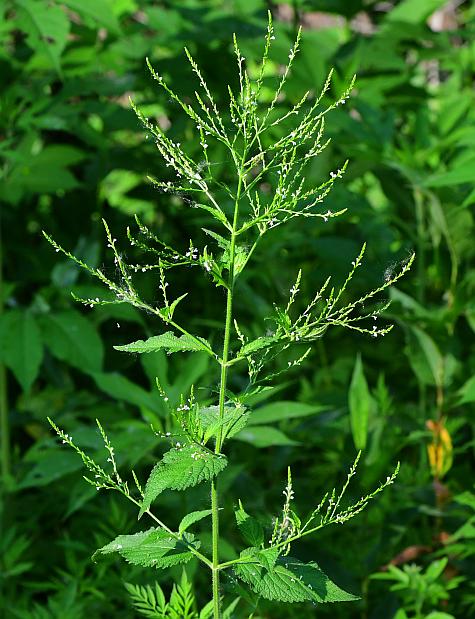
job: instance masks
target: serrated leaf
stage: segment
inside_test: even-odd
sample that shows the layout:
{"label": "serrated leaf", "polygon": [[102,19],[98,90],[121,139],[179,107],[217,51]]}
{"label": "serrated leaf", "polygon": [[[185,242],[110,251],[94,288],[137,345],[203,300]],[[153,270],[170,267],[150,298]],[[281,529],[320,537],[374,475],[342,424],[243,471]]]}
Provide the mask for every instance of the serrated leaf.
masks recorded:
{"label": "serrated leaf", "polygon": [[348,401],[350,416],[350,423],[354,443],[357,450],[362,450],[366,447],[368,428],[368,422],[371,403],[371,398],[366,380],[360,355],[358,354],[355,364],[348,394]]}
{"label": "serrated leaf", "polygon": [[256,339],[244,345],[239,351],[238,356],[242,357],[243,356],[249,355],[263,348],[267,347],[276,341],[276,337],[264,336]]}
{"label": "serrated leaf", "polygon": [[201,228],[205,233],[213,238],[221,249],[225,250],[229,249],[230,241],[224,238],[224,237],[217,233],[211,230],[205,228]]}
{"label": "serrated leaf", "polygon": [[195,523],[200,521],[206,517],[212,514],[212,510],[203,510],[199,511],[195,511],[188,514],[181,520],[179,527],[179,532],[180,534],[187,530],[191,525]]}
{"label": "serrated leaf", "polygon": [[238,527],[245,541],[253,547],[259,547],[264,541],[264,530],[260,523],[246,512],[243,507],[241,501],[239,501],[239,509],[235,510],[235,516]]}
{"label": "serrated leaf", "polygon": [[174,448],[164,454],[163,458],[153,469],[146,484],[143,501],[139,514],[139,518],[144,514],[158,495],[166,489],[177,490],[182,490],[208,480],[215,476],[225,468],[227,464],[226,456],[214,454],[198,445],[191,444],[181,448]]}
{"label": "serrated leaf", "polygon": [[236,407],[226,406],[224,410],[224,416],[222,420],[219,419],[219,406],[204,407],[200,411],[200,421],[205,432],[204,439],[206,443],[212,436],[217,436],[220,428],[223,427],[223,438],[230,438],[242,430],[247,424],[249,417],[249,411],[242,407]]}
{"label": "serrated leaf", "polygon": [[353,601],[359,598],[343,590],[330,580],[315,562],[305,564],[295,559],[280,557],[273,566],[269,565],[268,559],[265,555],[267,551],[260,551],[256,548],[248,548],[241,553],[240,558],[249,558],[250,562],[236,564],[235,569],[236,576],[249,585],[251,589],[265,599],[289,603],[309,601],[322,603],[329,602]]}
{"label": "serrated leaf", "polygon": [[133,353],[152,353],[161,350],[166,350],[168,354],[176,352],[209,350],[209,345],[207,341],[201,338],[194,338],[187,334],[178,337],[172,332],[167,332],[158,336],[154,336],[146,340],[139,340],[126,345],[114,346],[115,350]]}
{"label": "serrated leaf", "polygon": [[144,616],[153,619],[162,619],[166,616],[167,606],[166,600],[163,591],[157,582],[154,589],[149,585],[144,586],[136,585],[128,583],[124,583],[127,590],[131,598],[132,603],[137,611]]}
{"label": "serrated leaf", "polygon": [[178,540],[162,528],[152,528],[148,530],[131,535],[120,535],[111,542],[96,551],[93,556],[94,560],[99,555],[105,555],[118,552],[128,563],[145,567],[167,568],[182,563],[186,563],[194,556],[188,547],[198,549],[200,544],[191,534],[184,534],[184,540]]}

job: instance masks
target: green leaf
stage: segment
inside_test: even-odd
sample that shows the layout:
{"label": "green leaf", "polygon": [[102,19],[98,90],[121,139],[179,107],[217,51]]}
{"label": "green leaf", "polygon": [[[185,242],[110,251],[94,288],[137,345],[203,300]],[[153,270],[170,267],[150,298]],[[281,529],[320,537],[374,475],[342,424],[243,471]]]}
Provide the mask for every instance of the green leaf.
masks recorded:
{"label": "green leaf", "polygon": [[38,374],[43,356],[43,348],[40,331],[34,316],[27,310],[11,310],[0,316],[0,360],[11,369],[24,391],[28,391]]}
{"label": "green leaf", "polygon": [[98,387],[112,398],[125,401],[140,408],[146,408],[151,410],[160,414],[162,410],[158,396],[155,392],[151,393],[148,392],[123,376],[117,373],[101,373],[93,372],[91,374]]}
{"label": "green leaf", "polygon": [[429,16],[446,3],[446,0],[403,0],[394,8],[388,11],[385,22],[397,22],[399,21],[412,24],[421,24],[425,22]]}
{"label": "green leaf", "polygon": [[58,6],[46,3],[41,0],[17,0],[16,6],[18,12],[17,21],[18,27],[26,33],[28,45],[35,51],[46,57],[57,73],[61,75],[60,57],[66,45],[69,32],[70,24],[65,12]]}
{"label": "green leaf", "polygon": [[458,394],[461,398],[458,404],[463,404],[473,402],[475,401],[475,376],[473,376],[467,381],[466,381],[459,391]]}
{"label": "green leaf", "polygon": [[418,327],[411,325],[410,330],[409,342],[410,350],[410,362],[419,379],[426,384],[433,384],[439,387],[444,386],[444,360],[437,346],[432,338]]}
{"label": "green leaf", "polygon": [[179,583],[174,584],[170,597],[168,619],[197,619],[197,615],[194,610],[196,603],[191,582],[190,582],[184,569]]}
{"label": "green leaf", "polygon": [[430,582],[434,582],[441,576],[445,569],[448,561],[447,556],[438,560],[433,561],[426,569],[425,574],[426,579]]}
{"label": "green leaf", "polygon": [[[220,248],[226,251],[229,247],[230,243],[230,241],[219,234],[211,230],[205,228],[201,228],[205,233],[213,238],[217,243]],[[199,205],[198,206],[202,207],[205,205]],[[213,212],[214,208],[209,212]]]}
{"label": "green leaf", "polygon": [[188,351],[198,351],[209,350],[209,345],[207,341],[201,338],[194,338],[190,335],[186,334],[177,338],[173,332],[167,332],[161,335],[152,337],[146,340],[139,340],[126,345],[114,346],[116,350],[134,353],[149,353],[156,352],[163,349],[169,353]]}
{"label": "green leaf", "polygon": [[137,533],[133,535],[120,535],[111,542],[96,551],[93,556],[94,561],[100,555],[105,555],[118,552],[128,563],[145,567],[167,568],[182,563],[187,562],[194,556],[189,549],[190,545],[195,549],[199,549],[199,542],[190,534],[185,534],[183,540],[178,540],[162,528],[152,528],[147,531]]}
{"label": "green leaf", "polygon": [[205,431],[204,439],[206,443],[212,436],[217,436],[220,428],[223,427],[223,438],[231,438],[245,427],[249,418],[249,411],[243,407],[225,406],[223,419],[219,421],[219,406],[211,406],[200,409],[200,421],[202,426]]}
{"label": "green leaf", "polygon": [[245,541],[253,547],[260,547],[264,542],[264,530],[260,523],[253,517],[246,513],[239,499],[239,509],[235,510],[235,518],[240,531]]}
{"label": "green leaf", "polygon": [[249,425],[265,424],[284,420],[309,416],[327,409],[327,406],[317,405],[312,405],[289,401],[280,401],[271,403],[261,407],[252,412],[249,421]]}
{"label": "green leaf", "polygon": [[110,5],[104,0],[63,0],[63,3],[84,17],[92,19],[95,22],[103,26],[107,29],[117,34],[120,33],[120,26],[117,18],[111,10]]}
{"label": "green leaf", "polygon": [[457,168],[444,173],[440,173],[432,176],[425,182],[425,186],[434,188],[437,187],[448,187],[456,185],[470,183],[472,185],[475,177],[475,158],[473,158],[458,166]]}
{"label": "green leaf", "polygon": [[[223,612],[223,619],[233,619],[234,615],[233,613],[241,598],[237,597],[231,603]],[[202,619],[201,615],[200,614],[200,619]]]}
{"label": "green leaf", "polygon": [[179,533],[181,534],[189,528],[193,524],[199,521],[212,514],[212,510],[203,510],[199,511],[195,511],[188,514],[181,520],[179,527]]}
{"label": "green leaf", "polygon": [[76,311],[68,311],[59,313],[43,315],[40,322],[42,329],[43,339],[54,356],[84,371],[101,371],[104,353],[102,341],[97,332],[89,320]]}
{"label": "green leaf", "polygon": [[250,443],[256,447],[261,448],[280,445],[285,446],[299,445],[299,442],[293,440],[288,437],[281,431],[271,426],[264,426],[254,426],[247,428],[240,432],[234,437],[235,439]]}
{"label": "green leaf", "polygon": [[135,608],[140,614],[151,619],[163,619],[166,617],[167,609],[167,603],[163,592],[158,583],[155,583],[155,588],[153,588],[149,585],[144,586],[136,585],[128,583],[124,583],[128,593]]}
{"label": "green leaf", "polygon": [[147,510],[158,495],[166,489],[177,490],[182,490],[208,480],[220,473],[227,465],[226,456],[214,454],[198,445],[191,444],[184,447],[174,448],[164,454],[163,458],[153,469],[146,484],[143,501],[139,514],[139,519]]}
{"label": "green leaf", "polygon": [[81,469],[82,465],[81,461],[74,452],[67,451],[59,449],[50,448],[41,450],[33,450],[28,453],[26,460],[30,462],[34,461],[34,465],[26,474],[18,485],[18,488],[30,488],[43,486],[47,486],[59,479]]}
{"label": "green leaf", "polygon": [[354,368],[348,395],[348,400],[350,416],[350,423],[354,443],[357,450],[364,450],[366,446],[368,429],[368,422],[371,403],[371,398],[366,380],[364,374],[363,367],[360,354],[358,354]]}
{"label": "green leaf", "polygon": [[286,557],[282,557],[277,560],[274,566],[270,565],[265,551],[260,551],[255,548],[248,548],[241,553],[240,557],[249,559],[251,563],[236,564],[235,569],[236,576],[249,585],[252,590],[265,599],[289,603],[309,601],[322,603],[327,602],[353,601],[359,598],[342,590],[326,576],[315,562],[304,564],[297,560]]}
{"label": "green leaf", "polygon": [[244,357],[264,348],[266,348],[276,341],[275,337],[268,336],[264,336],[256,339],[246,344],[239,350],[238,355],[240,357]]}
{"label": "green leaf", "polygon": [[[166,314],[167,318],[171,320],[173,318],[174,312],[179,303],[188,295],[188,293],[184,293],[174,300],[166,309]],[[181,339],[186,336],[181,336],[183,337],[179,339]]]}

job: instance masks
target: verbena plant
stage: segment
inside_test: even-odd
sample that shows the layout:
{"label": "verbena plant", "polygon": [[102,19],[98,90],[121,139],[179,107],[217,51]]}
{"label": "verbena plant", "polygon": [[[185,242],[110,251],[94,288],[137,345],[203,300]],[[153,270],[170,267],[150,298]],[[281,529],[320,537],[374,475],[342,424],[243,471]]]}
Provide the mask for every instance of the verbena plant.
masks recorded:
{"label": "verbena plant", "polygon": [[[353,81],[336,102],[324,104],[332,82],[330,73],[318,98],[308,92],[289,110],[281,111],[279,105],[299,47],[300,31],[289,53],[289,59],[272,97],[264,108],[263,87],[274,31],[270,15],[262,60],[252,80],[235,37],[234,45],[239,75],[239,90],[235,93],[229,86],[229,110],[221,113],[193,57],[185,50],[201,89],[195,107],[183,101],[148,64],[152,76],[195,125],[202,153],[196,161],[132,104],[137,115],[153,138],[161,155],[178,179],[167,182],[150,179],[159,190],[183,196],[192,207],[206,211],[215,221],[215,229],[203,229],[214,245],[213,251],[191,241],[185,249],[168,246],[137,218],[137,234],[127,230],[130,243],[152,257],[151,263],[129,264],[105,222],[106,237],[119,275],[114,281],[100,268],[91,268],[47,236],[52,245],[101,281],[110,291],[102,297],[77,299],[90,307],[112,303],[129,303],[162,321],[170,330],[145,340],[136,341],[115,349],[140,354],[155,352],[199,352],[209,355],[219,371],[217,404],[199,403],[193,390],[182,395],[180,405],[169,409],[177,424],[177,432],[162,436],[170,442],[170,448],[152,470],[144,489],[133,471],[134,491],[118,472],[112,444],[98,421],[98,425],[108,453],[111,470],[107,471],[82,451],[68,434],[50,422],[62,440],[79,453],[90,475],[85,479],[98,489],[117,490],[137,506],[139,519],[145,515],[153,521],[153,527],[132,535],[121,535],[97,551],[94,556],[116,553],[134,565],[164,569],[196,559],[212,573],[212,598],[199,617],[223,617],[220,574],[230,573],[230,583],[239,581],[260,597],[281,602],[332,602],[358,599],[335,585],[314,562],[303,563],[289,555],[294,542],[331,524],[344,523],[362,511],[371,499],[394,481],[398,469],[373,491],[349,506],[343,506],[343,497],[357,466],[358,455],[341,490],[330,490],[308,516],[299,516],[295,507],[291,473],[289,468],[281,513],[266,525],[248,514],[239,500],[235,511],[236,523],[247,546],[235,560],[220,561],[220,500],[217,479],[228,463],[224,445],[245,427],[252,413],[247,402],[283,370],[275,370],[274,357],[295,344],[310,344],[321,337],[330,326],[341,326],[372,337],[384,336],[392,326],[378,326],[378,317],[388,306],[387,302],[377,303],[380,294],[409,270],[414,256],[407,260],[397,274],[389,275],[381,286],[344,305],[342,297],[362,262],[365,246],[357,255],[342,286],[332,287],[329,277],[301,312],[295,310],[302,274],[299,270],[287,301],[269,318],[274,327],[255,339],[248,339],[245,326],[239,325],[232,310],[236,284],[263,236],[294,218],[318,218],[324,222],[345,212],[326,209],[323,201],[346,169],[346,163],[315,188],[305,177],[307,165],[324,150],[329,141],[324,139],[325,115],[348,99]],[[226,303],[223,319],[223,344],[219,351],[175,319],[175,311],[186,295],[173,299],[168,292],[167,272],[177,267],[199,267],[214,285],[225,289]],[[185,514],[176,532],[152,511],[152,505],[165,489],[183,490],[201,483],[210,484],[211,508]],[[213,139],[227,150],[234,175],[232,182],[218,180],[207,146]],[[135,273],[156,270],[162,299],[159,303],[144,301],[134,283]],[[158,611],[157,593],[133,590],[138,609],[148,617],[172,616],[168,610]],[[211,516],[212,556],[201,552],[199,539],[190,531],[197,522]],[[233,393],[228,386],[230,372],[240,364],[247,364],[248,386],[240,393]],[[290,127],[285,135],[276,140],[272,138],[276,126]],[[285,366],[285,371],[301,363],[309,349]],[[267,179],[277,179],[274,193],[264,190]],[[166,403],[167,394],[157,380],[158,391]],[[232,607],[224,613],[231,617]]]}

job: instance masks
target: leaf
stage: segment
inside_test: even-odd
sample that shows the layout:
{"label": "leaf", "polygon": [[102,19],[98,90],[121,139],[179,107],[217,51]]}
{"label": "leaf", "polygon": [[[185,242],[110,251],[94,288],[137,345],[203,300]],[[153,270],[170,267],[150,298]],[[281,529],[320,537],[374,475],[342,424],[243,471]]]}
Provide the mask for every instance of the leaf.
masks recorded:
{"label": "leaf", "polygon": [[148,392],[131,381],[117,373],[103,373],[93,372],[91,374],[99,388],[113,398],[125,401],[140,408],[146,408],[151,410],[160,414],[162,410],[158,396],[155,392],[151,393]]}
{"label": "leaf", "polygon": [[[231,603],[223,612],[223,619],[233,619],[234,615],[233,613],[241,598],[237,597]],[[202,619],[201,617],[200,615],[200,619]]]}
{"label": "leaf", "polygon": [[433,384],[441,388],[444,383],[444,360],[437,346],[432,338],[418,327],[411,325],[410,330],[409,344],[410,348],[410,362],[419,379],[426,384]]}
{"label": "leaf", "polygon": [[473,376],[468,380],[464,384],[460,389],[458,393],[459,397],[461,398],[458,403],[460,405],[468,403],[475,401],[475,376]]}
{"label": "leaf", "polygon": [[[188,293],[184,293],[177,298],[166,308],[164,308],[168,311],[166,311],[167,318],[171,320],[173,318],[174,312],[179,303],[188,295]],[[184,337],[186,336],[182,336],[182,338]]]}
{"label": "leaf", "polygon": [[49,485],[59,479],[71,473],[81,469],[82,463],[75,453],[67,451],[50,448],[45,450],[28,453],[27,460],[32,461],[34,458],[34,465],[26,474],[17,487],[20,488],[30,488]]}
{"label": "leaf", "polygon": [[120,34],[120,26],[117,18],[112,11],[109,4],[104,0],[63,0],[63,3],[84,17],[89,18],[116,34]]}
{"label": "leaf", "polygon": [[53,193],[61,190],[65,191],[76,188],[79,184],[73,174],[66,166],[74,165],[84,160],[87,156],[85,152],[72,146],[57,144],[53,144],[44,147],[39,152],[35,151],[19,161],[13,168],[10,174],[8,184],[12,192],[21,195],[25,193]]}
{"label": "leaf", "polygon": [[449,558],[445,557],[438,560],[433,561],[427,568],[425,572],[425,576],[428,582],[434,582],[442,575],[447,565],[448,559]]}
{"label": "leaf", "polygon": [[69,32],[70,24],[65,12],[59,6],[47,4],[41,0],[17,0],[16,6],[18,11],[17,23],[19,28],[26,33],[28,45],[35,51],[39,52],[46,56],[58,74],[61,74],[60,57],[66,45]]}
{"label": "leaf", "polygon": [[38,374],[43,356],[43,348],[40,331],[36,321],[31,312],[27,310],[11,310],[0,316],[0,360],[11,369],[24,391],[28,391]]}
{"label": "leaf", "polygon": [[240,531],[245,541],[253,547],[260,547],[264,542],[264,530],[260,523],[253,517],[246,513],[239,499],[239,509],[235,510],[235,518]]}
{"label": "leaf", "polygon": [[168,619],[197,619],[197,615],[194,610],[196,606],[195,598],[193,592],[191,583],[188,579],[186,572],[183,570],[180,582],[174,584],[170,597]]}
{"label": "leaf", "polygon": [[[208,229],[204,228],[202,228],[202,229],[205,233],[213,238],[217,243],[220,248],[224,250],[228,250],[230,243],[230,241],[217,233]],[[203,205],[199,205],[200,207]]]}
{"label": "leaf", "polygon": [[163,592],[157,582],[154,589],[149,585],[143,586],[124,583],[127,590],[131,598],[132,603],[137,611],[146,617],[153,619],[162,619],[166,617],[167,605]]}
{"label": "leaf", "polygon": [[149,353],[156,352],[163,349],[170,353],[186,351],[198,351],[209,350],[210,347],[207,341],[201,338],[195,338],[188,334],[183,335],[177,338],[173,332],[167,332],[158,336],[154,336],[146,340],[139,340],[126,345],[114,346],[116,350],[134,353]]}
{"label": "leaf", "polygon": [[202,510],[200,511],[195,511],[188,514],[181,520],[179,527],[179,533],[181,534],[193,524],[199,521],[212,514],[212,510]]}
{"label": "leaf", "polygon": [[104,353],[102,341],[97,332],[89,320],[76,311],[68,311],[59,313],[44,315],[41,319],[42,334],[46,344],[54,356],[84,371],[101,371]]}
{"label": "leaf", "polygon": [[350,423],[354,443],[357,450],[364,450],[366,446],[368,429],[368,421],[371,403],[371,398],[366,380],[364,374],[363,367],[360,354],[358,354],[354,368],[348,395],[348,400],[350,416]]}
{"label": "leaf", "polygon": [[137,533],[133,535],[120,535],[111,542],[96,551],[93,556],[93,560],[96,560],[98,555],[105,555],[117,552],[129,563],[145,567],[167,568],[174,565],[187,562],[194,556],[189,549],[190,545],[195,549],[199,549],[199,542],[190,534],[184,534],[184,540],[178,540],[162,528],[152,528],[147,531]]}
{"label": "leaf", "polygon": [[444,173],[437,174],[432,176],[424,183],[426,187],[445,187],[468,183],[472,184],[474,179],[475,157],[458,166],[457,168]]}
{"label": "leaf", "polygon": [[231,438],[245,427],[249,418],[249,411],[243,407],[225,406],[223,419],[219,421],[219,406],[211,406],[200,409],[200,421],[202,426],[205,431],[204,439],[206,443],[212,436],[217,436],[220,428],[223,427],[223,438]]}
{"label": "leaf", "polygon": [[394,8],[388,11],[385,22],[397,22],[399,21],[412,24],[423,24],[429,16],[446,3],[446,0],[403,0]]}
{"label": "leaf", "polygon": [[255,548],[248,548],[241,553],[240,558],[250,558],[251,563],[236,564],[235,569],[236,576],[248,584],[252,590],[265,599],[291,603],[309,601],[322,603],[327,602],[353,601],[359,598],[342,590],[327,577],[314,562],[306,564],[294,559],[282,557],[277,560],[274,566],[270,566],[265,556],[265,551],[260,551]]}
{"label": "leaf", "polygon": [[251,354],[263,348],[266,348],[275,342],[277,338],[269,336],[264,336],[256,339],[246,344],[239,350],[238,355],[239,357],[243,357]]}
{"label": "leaf", "polygon": [[139,518],[146,512],[158,495],[166,489],[177,490],[182,490],[208,480],[215,476],[225,468],[227,464],[226,456],[214,454],[198,445],[189,444],[182,448],[174,448],[165,453],[161,461],[155,465],[146,484],[143,501],[139,514]]}
{"label": "leaf", "polygon": [[253,411],[249,421],[249,425],[265,424],[283,420],[309,416],[327,409],[327,406],[317,405],[312,405],[289,401],[272,402]]}
{"label": "leaf", "polygon": [[300,444],[298,442],[293,440],[288,437],[281,431],[271,426],[264,426],[254,426],[246,429],[240,432],[234,437],[235,439],[250,443],[256,447],[262,448],[272,446],[283,445],[291,446]]}

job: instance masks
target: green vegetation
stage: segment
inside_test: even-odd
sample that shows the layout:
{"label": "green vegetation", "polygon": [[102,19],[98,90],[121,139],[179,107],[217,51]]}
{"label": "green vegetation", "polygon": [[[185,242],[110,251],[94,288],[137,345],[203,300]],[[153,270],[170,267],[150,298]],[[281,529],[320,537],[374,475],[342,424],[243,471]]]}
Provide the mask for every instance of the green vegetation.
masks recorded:
{"label": "green vegetation", "polygon": [[[474,10],[470,3],[412,0],[391,3],[199,1],[172,2],[20,0],[2,3],[1,197],[0,390],[2,487],[0,577],[2,610],[16,617],[260,617],[322,616],[408,619],[470,617],[475,613],[473,582],[474,527],[473,448],[475,281],[473,276],[474,62]],[[56,254],[41,235],[42,228],[55,240]],[[358,597],[350,604],[310,604]],[[265,40],[268,8],[275,18]],[[359,514],[376,487],[378,498]],[[49,416],[63,439],[57,440],[47,421]],[[208,567],[212,568],[214,598],[211,602]],[[114,488],[130,500],[95,488]],[[107,249],[102,241],[102,219],[106,221]],[[402,465],[396,481],[391,474],[398,460]],[[359,77],[349,100],[353,74]]]}

